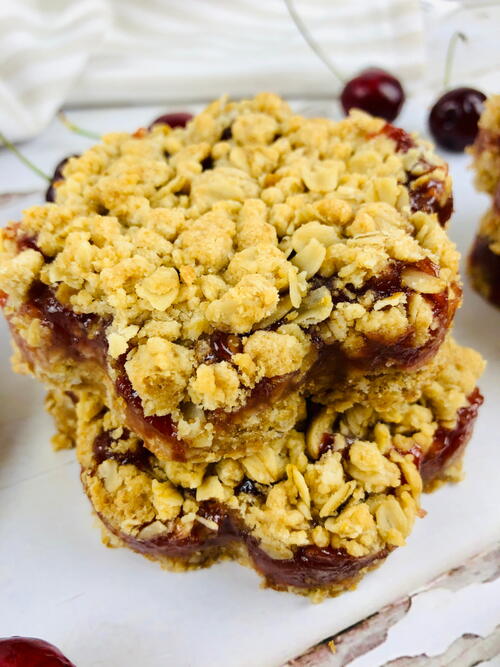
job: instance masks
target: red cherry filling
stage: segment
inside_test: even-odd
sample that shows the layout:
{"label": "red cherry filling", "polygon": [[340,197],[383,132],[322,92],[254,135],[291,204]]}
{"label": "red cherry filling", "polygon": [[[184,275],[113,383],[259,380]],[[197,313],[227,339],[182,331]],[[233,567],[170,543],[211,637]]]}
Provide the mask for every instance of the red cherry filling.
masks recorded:
{"label": "red cherry filling", "polygon": [[[246,545],[253,565],[266,579],[269,584],[276,586],[293,586],[301,588],[309,588],[343,582],[350,579],[354,580],[362,569],[383,558],[389,553],[386,549],[360,558],[352,557],[344,549],[321,549],[315,546],[299,547],[292,558],[283,560],[272,558],[260,547],[259,542],[248,533],[246,527],[235,513],[222,504],[215,501],[205,501],[198,510],[199,515],[217,524],[216,531],[196,522],[188,535],[174,532],[147,539],[137,538],[122,532],[111,524],[99,513],[100,518],[110,531],[115,533],[130,547],[137,552],[156,557],[179,558],[184,559],[203,552],[208,556],[210,552],[223,546],[241,541]],[[253,493],[252,489],[239,492]]]}
{"label": "red cherry filling", "polygon": [[341,104],[346,114],[353,108],[357,108],[376,116],[381,117],[388,121],[393,121],[397,116],[405,99],[404,91],[399,81],[394,76],[379,68],[370,68],[363,71],[357,76],[347,82],[341,94]]}
{"label": "red cherry filling", "polygon": [[257,542],[247,537],[246,544],[256,569],[264,575],[267,583],[276,586],[293,586],[299,588],[309,588],[344,582],[355,579],[362,569],[374,564],[388,555],[390,549],[383,549],[378,552],[361,557],[350,556],[344,549],[336,549],[331,547],[321,548],[312,545],[297,548],[292,559],[274,559],[258,546]]}
{"label": "red cherry filling", "polygon": [[216,363],[222,361],[231,361],[232,355],[242,351],[242,344],[240,336],[225,333],[221,331],[216,331],[209,336],[208,341],[209,348],[203,360],[205,364]]}
{"label": "red cherry filling", "polygon": [[0,638],[0,667],[76,667],[55,646],[41,639],[15,636],[8,638]]}
{"label": "red cherry filling", "polygon": [[158,416],[145,416],[141,399],[133,388],[123,365],[125,360],[123,356],[119,361],[118,366],[120,372],[115,384],[117,392],[125,400],[127,419],[131,426],[140,433],[147,439],[151,439],[160,438],[165,440],[170,444],[173,460],[185,461],[185,443],[178,438],[176,425],[170,415]]}
{"label": "red cherry filling", "polygon": [[421,474],[424,484],[429,484],[438,479],[449,466],[461,456],[471,436],[474,423],[477,417],[478,411],[484,399],[477,387],[468,397],[468,404],[458,410],[456,426],[451,430],[441,426],[435,431],[433,444],[430,449],[419,461]]}
{"label": "red cherry filling", "polygon": [[447,92],[438,99],[431,110],[429,118],[429,126],[431,134],[440,147],[457,152],[463,151],[465,147],[473,143],[478,131],[478,123],[483,107],[483,103],[486,98],[484,94],[476,89],[461,87]]}
{"label": "red cherry filling", "polygon": [[396,146],[396,151],[405,153],[415,146],[415,142],[411,136],[404,130],[387,123],[380,132],[380,134],[384,134],[395,142]]}
{"label": "red cherry filling", "polygon": [[189,121],[193,118],[193,115],[187,112],[175,112],[161,115],[151,122],[151,123],[147,128],[151,130],[154,126],[159,125],[167,125],[172,128],[179,127],[185,127]]}

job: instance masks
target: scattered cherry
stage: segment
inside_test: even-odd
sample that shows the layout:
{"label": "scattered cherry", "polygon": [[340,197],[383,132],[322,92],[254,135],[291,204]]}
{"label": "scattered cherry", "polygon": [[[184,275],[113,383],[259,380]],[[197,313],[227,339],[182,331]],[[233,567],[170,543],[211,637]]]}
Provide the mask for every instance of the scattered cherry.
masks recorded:
{"label": "scattered cherry", "polygon": [[172,128],[179,127],[185,127],[189,121],[193,118],[193,115],[187,112],[175,112],[173,113],[168,113],[160,116],[151,122],[148,128],[149,129],[157,125],[167,125]]}
{"label": "scattered cherry", "polygon": [[357,108],[376,116],[381,117],[390,122],[396,118],[405,100],[404,91],[398,79],[381,68],[375,67],[368,68],[346,83],[342,74],[332,62],[312,36],[303,20],[296,10],[291,0],[284,0],[286,6],[291,18],[304,39],[309,46],[336,78],[340,82],[344,85],[340,98],[343,109],[346,114],[353,108]]}
{"label": "scattered cherry", "polygon": [[443,88],[448,91],[441,95],[431,109],[429,117],[429,128],[432,135],[438,145],[451,151],[460,152],[467,146],[473,143],[478,132],[478,123],[486,98],[483,93],[473,88],[463,87],[449,89],[449,83],[451,79],[453,59],[458,41],[467,42],[467,36],[461,32],[455,32],[451,37],[447,48]]}
{"label": "scattered cherry", "polygon": [[429,128],[434,139],[441,147],[452,151],[461,152],[467,146],[473,143],[478,131],[478,123],[486,96],[481,92],[472,88],[462,87],[448,91],[439,98],[431,109],[429,120]]}
{"label": "scattered cherry", "polygon": [[14,636],[9,638],[0,638],[0,667],[75,667],[55,646],[41,639]]}
{"label": "scattered cherry", "polygon": [[45,196],[45,200],[48,202],[54,202],[56,193],[54,185],[55,182],[60,181],[64,179],[62,172],[63,169],[71,157],[80,157],[77,155],[71,155],[61,160],[56,166],[53,174],[50,180],[50,184],[46,191]]}
{"label": "scattered cherry", "polygon": [[377,68],[368,68],[346,83],[341,94],[341,103],[346,115],[351,108],[357,108],[376,116],[381,117],[390,122],[397,117],[405,99],[405,93],[398,79],[384,70]]}

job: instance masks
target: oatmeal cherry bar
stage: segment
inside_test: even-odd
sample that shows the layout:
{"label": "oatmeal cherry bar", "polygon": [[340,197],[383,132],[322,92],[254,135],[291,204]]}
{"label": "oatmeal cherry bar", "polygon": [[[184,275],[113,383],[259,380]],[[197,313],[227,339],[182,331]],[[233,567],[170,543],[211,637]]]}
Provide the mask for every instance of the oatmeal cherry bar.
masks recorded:
{"label": "oatmeal cherry bar", "polygon": [[[112,543],[124,544],[177,570],[206,566],[222,558],[235,558],[255,568],[270,587],[321,596],[335,594],[352,587],[369,568],[381,562],[391,550],[404,544],[416,516],[420,516],[419,501],[421,490],[447,479],[457,479],[459,464],[482,398],[475,384],[484,364],[477,353],[448,341],[445,345],[446,358],[436,364],[434,376],[426,379],[415,402],[375,409],[368,400],[343,409],[309,403],[307,419],[272,444],[264,443],[259,453],[236,460],[227,458],[208,464],[158,460],[144,445],[141,439],[115,421],[115,415],[106,409],[99,397],[82,389],[77,396],[77,451],[84,488]],[[70,422],[65,436],[74,437],[74,421]],[[57,411],[59,396],[51,398],[52,408]],[[62,400],[62,412],[67,415],[67,402]]]}
{"label": "oatmeal cherry bar", "polygon": [[479,123],[480,129],[478,136],[471,150],[474,160],[473,165],[476,171],[476,185],[478,189],[492,195],[493,199],[492,207],[482,218],[479,230],[469,256],[469,273],[473,287],[484,297],[496,306],[500,307],[500,94],[488,99]]}
{"label": "oatmeal cherry bar", "polygon": [[305,410],[302,397],[361,370],[374,374],[419,368],[437,354],[460,300],[457,253],[443,227],[453,210],[448,168],[427,142],[358,111],[339,122],[295,116],[279,97],[264,93],[249,101],[216,101],[184,128],[155,127],[130,134],[110,134],[80,157],[69,159],[57,188],[56,202],[28,209],[21,220],[3,231],[0,279],[4,308],[24,366],[53,387],[69,390],[81,385],[101,394],[106,405],[161,459],[206,460],[242,455],[259,447],[263,438],[280,438]]}

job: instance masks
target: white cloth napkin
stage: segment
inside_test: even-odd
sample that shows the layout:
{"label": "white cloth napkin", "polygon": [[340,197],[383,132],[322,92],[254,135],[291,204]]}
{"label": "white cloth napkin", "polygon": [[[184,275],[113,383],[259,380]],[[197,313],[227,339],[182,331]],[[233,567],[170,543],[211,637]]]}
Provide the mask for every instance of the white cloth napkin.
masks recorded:
{"label": "white cloth napkin", "polygon": [[84,70],[91,54],[100,44],[111,24],[111,14],[104,0],[76,0],[72,3],[61,0],[2,0],[0,11],[0,129],[11,141],[33,137],[44,128],[67,98],[69,93]]}
{"label": "white cloth napkin", "polygon": [[[39,133],[63,104],[78,106],[192,101],[205,100],[227,93],[236,96],[252,94],[260,90],[272,90],[287,96],[332,98],[339,93],[340,84],[308,46],[290,18],[284,0],[70,0],[2,0],[0,12],[0,130],[12,140],[26,139]],[[430,20],[426,26],[421,2],[413,0],[295,0],[294,5],[314,38],[338,69],[348,78],[365,66],[376,64],[397,74],[410,92],[420,89],[428,73],[441,76],[444,53],[439,55],[427,38],[437,26]],[[443,17],[455,13],[460,4],[449,0],[430,0],[442,25]],[[478,37],[479,46],[484,48],[484,40]]]}

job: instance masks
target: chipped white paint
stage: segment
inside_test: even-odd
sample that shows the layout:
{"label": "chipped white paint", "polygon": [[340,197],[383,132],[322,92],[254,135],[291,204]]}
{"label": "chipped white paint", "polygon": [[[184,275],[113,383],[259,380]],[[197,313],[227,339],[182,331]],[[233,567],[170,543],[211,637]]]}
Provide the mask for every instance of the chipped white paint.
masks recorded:
{"label": "chipped white paint", "polygon": [[[381,609],[378,613],[312,648],[301,657],[289,662],[287,667],[369,667],[389,665],[393,667],[468,667],[491,658],[490,665],[500,664],[500,543],[469,560],[460,567],[443,574],[424,588]],[[336,651],[331,652],[332,640]]]}
{"label": "chipped white paint", "polygon": [[348,667],[372,667],[403,656],[416,656],[423,653],[429,656],[437,656],[446,652],[447,648],[458,638],[465,634],[470,633],[485,637],[491,634],[500,622],[500,578],[486,584],[474,583],[456,591],[443,588],[433,588],[412,597],[410,610],[400,621],[389,630],[387,638],[383,645],[352,661]]}

